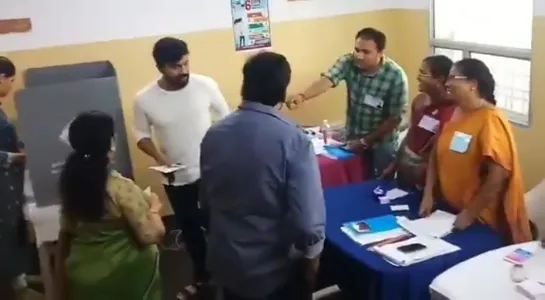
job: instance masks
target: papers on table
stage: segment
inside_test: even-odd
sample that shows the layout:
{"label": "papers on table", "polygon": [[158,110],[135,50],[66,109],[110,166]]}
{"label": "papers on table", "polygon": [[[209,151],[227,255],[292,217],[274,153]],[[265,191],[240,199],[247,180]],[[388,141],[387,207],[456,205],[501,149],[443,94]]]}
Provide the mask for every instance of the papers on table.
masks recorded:
{"label": "papers on table", "polygon": [[152,170],[165,174],[169,174],[178,171],[178,170],[186,168],[187,167],[180,164],[171,164],[173,165],[163,166],[153,166],[148,168],[151,170]]}
{"label": "papers on table", "polygon": [[387,231],[399,228],[399,226],[397,222],[397,218],[393,215],[385,215],[382,216],[355,221],[344,223],[343,227],[347,228],[357,233],[375,233]]}
{"label": "papers on table", "polygon": [[[433,238],[425,236],[415,236],[415,237],[402,241],[381,246],[376,246],[371,249],[380,254],[389,262],[397,266],[407,266],[433,258],[460,250],[460,248],[441,239]],[[412,244],[420,244],[426,247],[423,249],[408,253],[404,253],[398,249],[400,247]]]}
{"label": "papers on table", "polygon": [[361,234],[354,231],[344,226],[340,228],[348,237],[358,244],[364,246],[375,243],[383,241],[389,239],[407,235],[407,232],[400,228],[397,228],[392,230],[380,232],[372,233],[367,233]]}
{"label": "papers on table", "polygon": [[311,141],[316,155],[322,155],[326,153],[326,151],[324,147],[324,143],[323,139],[316,138],[312,138]]}
{"label": "papers on table", "polygon": [[378,197],[381,204],[386,204],[390,203],[390,201],[398,199],[404,197],[409,194],[407,191],[398,188],[394,188],[390,190],[389,190],[383,195]]}
{"label": "papers on table", "polygon": [[538,246],[536,250],[531,252],[533,252],[533,256],[528,260],[524,264],[524,268],[527,278],[537,282],[545,286],[545,249]]}
{"label": "papers on table", "polygon": [[[377,244],[370,249],[383,256],[389,262],[397,266],[406,266],[460,250],[460,248],[441,239],[452,231],[453,226],[456,216],[441,210],[435,212],[428,217],[414,220],[410,220],[405,217],[396,217],[392,215],[388,215],[357,221],[344,223],[341,229],[346,235],[358,244],[363,245]],[[421,244],[416,246],[424,247],[411,252],[411,250],[403,252],[397,248],[412,244]]]}
{"label": "papers on table", "polygon": [[425,236],[435,238],[441,238],[451,233],[456,216],[445,211],[437,210],[428,217],[414,220],[410,220],[404,217],[400,217],[398,220],[398,224],[403,228],[409,232],[417,236]]}
{"label": "papers on table", "polygon": [[516,288],[517,292],[521,294],[527,298],[533,300],[541,300],[545,299],[545,286],[541,284],[540,283],[530,279],[528,279],[518,284],[517,284]]}

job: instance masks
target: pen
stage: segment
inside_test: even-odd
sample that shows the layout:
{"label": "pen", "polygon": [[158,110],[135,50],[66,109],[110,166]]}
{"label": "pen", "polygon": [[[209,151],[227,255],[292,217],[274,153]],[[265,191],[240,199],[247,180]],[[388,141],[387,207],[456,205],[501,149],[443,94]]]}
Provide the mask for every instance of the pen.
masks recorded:
{"label": "pen", "polygon": [[413,237],[413,235],[409,234],[404,234],[396,237],[388,238],[387,238],[374,243],[369,244],[368,247],[368,248],[372,248],[376,246],[379,247],[389,244],[402,241],[407,240]]}

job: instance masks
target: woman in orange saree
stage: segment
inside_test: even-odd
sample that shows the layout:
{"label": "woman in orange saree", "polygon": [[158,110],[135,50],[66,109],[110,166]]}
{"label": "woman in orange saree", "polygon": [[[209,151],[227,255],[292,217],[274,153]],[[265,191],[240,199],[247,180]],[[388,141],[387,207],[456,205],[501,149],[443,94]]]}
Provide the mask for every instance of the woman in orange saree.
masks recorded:
{"label": "woman in orange saree", "polygon": [[524,201],[524,190],[522,176],[513,134],[509,121],[496,106],[494,95],[495,81],[488,67],[481,61],[474,59],[463,59],[453,66],[446,84],[448,93],[458,106],[451,121],[445,126],[432,152],[428,169],[423,199],[420,210],[421,216],[431,213],[435,198],[439,197],[445,200],[450,206],[459,211],[454,226],[458,230],[464,230],[476,221],[483,222],[500,233],[508,243],[519,243],[531,240],[530,225]]}

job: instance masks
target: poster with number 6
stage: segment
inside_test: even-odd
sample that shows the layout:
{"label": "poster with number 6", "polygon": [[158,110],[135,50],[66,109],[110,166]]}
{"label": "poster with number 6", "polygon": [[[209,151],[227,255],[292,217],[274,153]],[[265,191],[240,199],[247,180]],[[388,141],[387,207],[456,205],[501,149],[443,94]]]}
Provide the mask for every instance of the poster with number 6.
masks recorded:
{"label": "poster with number 6", "polygon": [[267,48],[272,46],[271,40],[269,11],[268,0],[231,0],[232,19],[235,47],[237,51],[251,50],[263,48]]}

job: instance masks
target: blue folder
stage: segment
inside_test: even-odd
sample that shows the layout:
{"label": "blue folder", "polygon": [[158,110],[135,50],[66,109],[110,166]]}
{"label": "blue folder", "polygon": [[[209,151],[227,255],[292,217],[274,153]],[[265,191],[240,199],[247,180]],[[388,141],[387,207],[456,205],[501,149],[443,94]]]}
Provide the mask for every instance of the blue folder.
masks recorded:
{"label": "blue folder", "polygon": [[364,233],[374,233],[387,231],[399,228],[400,226],[398,225],[396,216],[392,215],[386,215],[382,216],[356,221],[350,222],[343,224],[343,226],[357,233],[361,233],[354,229],[354,225],[361,223],[366,223],[370,230]]}
{"label": "blue folder", "polygon": [[339,160],[345,160],[351,158],[355,156],[355,154],[338,146],[329,146],[327,144],[324,148],[328,154],[335,158]]}

